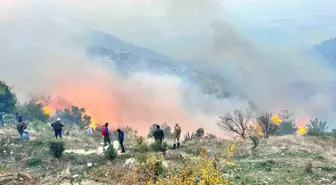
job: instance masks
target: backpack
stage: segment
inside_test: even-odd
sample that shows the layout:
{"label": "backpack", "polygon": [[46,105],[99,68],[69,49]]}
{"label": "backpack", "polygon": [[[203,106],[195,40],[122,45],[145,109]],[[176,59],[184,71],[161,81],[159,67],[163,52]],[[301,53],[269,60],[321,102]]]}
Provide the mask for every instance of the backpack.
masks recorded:
{"label": "backpack", "polygon": [[25,129],[27,128],[27,124],[24,122],[22,122],[22,126],[24,130]]}
{"label": "backpack", "polygon": [[105,128],[107,127],[103,127],[102,131],[102,135],[105,136],[108,134],[105,132]]}

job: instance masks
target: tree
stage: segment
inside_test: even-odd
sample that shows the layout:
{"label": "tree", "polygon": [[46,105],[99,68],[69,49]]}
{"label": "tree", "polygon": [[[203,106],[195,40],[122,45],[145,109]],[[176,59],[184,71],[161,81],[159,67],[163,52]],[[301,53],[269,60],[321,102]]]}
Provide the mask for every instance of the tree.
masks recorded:
{"label": "tree", "polygon": [[57,110],[56,111],[56,115],[54,116],[61,118],[65,123],[74,124],[79,125],[77,126],[83,127],[90,124],[92,120],[91,116],[85,114],[85,110],[84,108],[80,108],[76,106],[72,106],[71,109]]}
{"label": "tree", "polygon": [[267,112],[263,113],[257,117],[257,122],[258,124],[262,130],[262,131],[264,138],[269,138],[270,135],[274,135],[278,127],[278,126],[274,124],[271,118],[272,118],[272,114]]}
{"label": "tree", "polygon": [[224,116],[220,117],[220,121],[216,124],[220,127],[219,128],[225,131],[230,131],[235,133],[242,137],[244,139],[246,139],[246,136],[248,127],[248,123],[252,116],[251,112],[247,110],[244,112],[241,110],[236,109],[233,113],[228,113]]}
{"label": "tree", "polygon": [[317,118],[313,119],[315,120],[310,120],[310,122],[307,126],[308,130],[307,134],[309,135],[316,136],[320,136],[324,134],[328,127],[326,126],[327,122],[325,121],[321,121]]}
{"label": "tree", "polygon": [[31,100],[23,105],[24,106],[19,106],[17,107],[17,111],[24,115],[24,118],[28,120],[38,120],[44,122],[48,121],[49,117],[49,115],[45,114],[43,110],[43,106],[41,103],[37,103],[35,100]]}
{"label": "tree", "polygon": [[284,135],[288,135],[296,133],[297,129],[297,128],[293,119],[292,120],[292,116],[295,115],[291,113],[287,110],[283,110],[279,113],[278,117],[283,121],[278,125],[278,128],[276,132],[276,135],[280,135],[278,136]]}
{"label": "tree", "polygon": [[15,109],[15,104],[16,106],[17,100],[16,96],[12,91],[12,89],[5,83],[6,82],[0,81],[0,112],[11,113],[13,113]]}
{"label": "tree", "polygon": [[[172,130],[170,126],[168,124],[164,123],[165,124],[160,125],[160,128],[163,130],[165,138],[172,138]],[[152,137],[154,132],[157,128],[157,125],[159,124],[153,124],[150,128],[150,130],[147,136],[148,138]]]}
{"label": "tree", "polygon": [[198,128],[196,131],[196,137],[200,138],[204,136],[205,133],[203,128]]}

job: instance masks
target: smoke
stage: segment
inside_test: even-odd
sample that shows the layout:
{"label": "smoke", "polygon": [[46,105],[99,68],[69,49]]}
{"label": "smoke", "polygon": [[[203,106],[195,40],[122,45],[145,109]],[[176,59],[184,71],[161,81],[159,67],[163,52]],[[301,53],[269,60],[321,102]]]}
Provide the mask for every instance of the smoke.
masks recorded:
{"label": "smoke", "polygon": [[[115,68],[102,66],[100,61],[94,61],[86,57],[84,49],[88,45],[86,32],[91,29],[99,30],[110,33],[128,41],[161,51],[174,51],[163,43],[166,37],[172,37],[168,33],[177,32],[181,35],[191,35],[193,39],[181,39],[176,56],[192,61],[187,65],[209,72],[223,75],[236,92],[245,96],[261,110],[276,111],[286,108],[300,116],[321,116],[322,119],[333,120],[334,111],[332,107],[333,95],[332,83],[336,73],[317,61],[306,57],[300,52],[302,48],[277,48],[273,46],[265,46],[250,38],[246,38],[232,21],[229,11],[232,1],[201,0],[195,1],[188,0],[180,1],[176,0],[110,1],[91,1],[87,0],[75,1],[14,1],[1,1],[0,12],[0,78],[12,85],[22,101],[28,100],[28,93],[37,91],[55,96],[62,96],[68,101],[85,108],[99,122],[109,122],[113,125],[129,125],[137,129],[142,133],[146,133],[151,124],[167,122],[172,125],[176,122],[180,123],[186,131],[192,131],[199,127],[203,127],[209,132],[218,133],[214,120],[219,115],[237,108],[245,108],[249,106],[247,102],[235,97],[227,100],[221,100],[205,95],[195,86],[184,81],[178,77],[169,75],[159,76],[148,73],[134,73],[128,77],[120,76]],[[305,98],[296,84],[303,84],[315,93]]]}

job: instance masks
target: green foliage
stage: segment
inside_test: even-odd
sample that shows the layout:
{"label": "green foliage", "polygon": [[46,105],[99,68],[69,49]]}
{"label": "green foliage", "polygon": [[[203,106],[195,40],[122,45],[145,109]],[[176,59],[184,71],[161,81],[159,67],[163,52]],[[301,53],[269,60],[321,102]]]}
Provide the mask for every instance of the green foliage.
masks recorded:
{"label": "green foliage", "polygon": [[305,167],[304,171],[306,172],[304,173],[311,174],[313,173],[313,167],[311,162],[309,162]]}
{"label": "green foliage", "polygon": [[136,161],[138,161],[141,165],[141,163],[145,163],[147,159],[147,154],[145,153],[136,153],[135,157]]}
{"label": "green foliage", "polygon": [[116,159],[117,155],[117,152],[111,144],[105,152],[105,155],[107,159],[111,160],[111,161]]}
{"label": "green foliage", "polygon": [[335,138],[336,138],[336,129],[332,129],[332,137]]}
{"label": "green foliage", "polygon": [[12,92],[10,87],[4,82],[2,81],[0,81],[0,112],[9,113],[13,113],[15,109],[15,104],[16,106],[17,100],[16,95]]}
{"label": "green foliage", "polygon": [[295,134],[297,130],[297,128],[293,119],[292,118],[294,114],[291,113],[287,110],[282,110],[278,115],[279,117],[282,121],[279,125],[277,130],[275,134],[279,136]]}
{"label": "green foliage", "polygon": [[150,148],[154,151],[162,151],[163,149],[162,144],[161,144],[157,142],[154,142],[150,144]]}
{"label": "green foliage", "polygon": [[275,133],[276,135],[281,136],[295,134],[297,130],[297,128],[294,123],[295,122],[289,122],[285,121],[281,123],[280,123],[278,127],[278,128]]}
{"label": "green foliage", "polygon": [[[173,135],[171,127],[165,123],[161,125],[160,124],[160,128],[163,130],[165,138],[172,138]],[[153,124],[150,128],[150,130],[147,136],[148,138],[153,137],[153,134],[154,132],[157,128],[157,124]]]}
{"label": "green foliage", "polygon": [[80,108],[76,106],[72,106],[71,109],[57,110],[56,113],[56,117],[61,118],[62,121],[69,124],[75,124],[77,125],[81,128],[83,128],[91,123],[91,116],[85,114],[85,108]]}
{"label": "green foliage", "polygon": [[21,106],[18,106],[17,108],[17,112],[20,112],[23,116],[24,114],[24,119],[31,120],[38,120],[43,122],[47,122],[49,120],[49,116],[45,114],[44,115],[43,109],[43,105],[40,103],[35,102],[37,101],[32,100],[28,102]]}
{"label": "green foliage", "polygon": [[263,113],[257,117],[257,122],[262,129],[263,134],[264,138],[269,138],[269,136],[274,135],[276,132],[278,128],[278,126],[274,124],[271,118],[272,118],[272,114],[267,112]]}
{"label": "green foliage", "polygon": [[50,147],[50,151],[52,155],[56,158],[60,158],[65,150],[64,143],[63,141],[52,141],[49,143]]}
{"label": "green foliage", "polygon": [[327,125],[326,127],[327,122],[326,121],[322,121],[318,120],[318,118],[313,119],[315,120],[310,120],[310,122],[307,127],[308,129],[307,135],[308,133],[308,135],[317,136],[321,136],[325,134],[326,133]]}
{"label": "green foliage", "polygon": [[28,167],[35,167],[40,165],[41,163],[42,165],[42,159],[39,157],[33,157],[29,159],[26,164]]}
{"label": "green foliage", "polygon": [[137,144],[135,147],[135,151],[140,153],[144,153],[148,152],[148,147],[146,143],[145,142],[145,138],[142,136],[135,136],[135,137]]}
{"label": "green foliage", "polygon": [[252,149],[257,149],[255,148],[259,145],[260,141],[260,138],[257,136],[250,136],[251,141],[252,139],[253,145]]}

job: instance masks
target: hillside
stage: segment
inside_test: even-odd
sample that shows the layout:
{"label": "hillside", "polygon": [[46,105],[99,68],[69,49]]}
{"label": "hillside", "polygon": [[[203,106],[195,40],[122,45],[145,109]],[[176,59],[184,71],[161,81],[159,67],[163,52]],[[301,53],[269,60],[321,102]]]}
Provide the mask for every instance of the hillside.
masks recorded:
{"label": "hillside", "polygon": [[[292,135],[262,139],[256,149],[252,149],[252,142],[248,140],[244,141],[238,139],[224,140],[213,138],[196,139],[183,142],[180,149],[175,151],[169,149],[163,157],[161,152],[156,153],[152,148],[152,140],[146,140],[141,144],[132,133],[126,133],[126,154],[118,154],[116,159],[110,162],[102,153],[102,139],[98,130],[92,137],[87,137],[84,130],[74,127],[65,128],[64,134],[65,151],[61,158],[57,159],[49,152],[49,145],[53,140],[53,133],[48,124],[44,125],[32,123],[30,126],[31,140],[20,143],[15,127],[0,128],[0,162],[0,185],[28,184],[48,184],[52,185],[85,184],[115,184],[125,185],[132,184],[154,184],[152,180],[164,178],[175,170],[186,170],[190,168],[196,168],[193,170],[203,170],[214,179],[223,178],[234,184],[262,185],[266,184],[279,185],[291,184],[318,185],[336,184],[336,140],[332,139]],[[170,183],[192,185],[198,176],[184,174],[192,179],[191,183]],[[200,164],[215,164],[215,168],[208,166],[196,166]],[[179,173],[175,178],[184,178]],[[206,160],[198,164],[198,160]],[[155,177],[157,172],[162,175]],[[168,139],[169,147],[172,141]],[[157,184],[167,184],[167,181]],[[112,140],[116,140],[114,135]]]}

